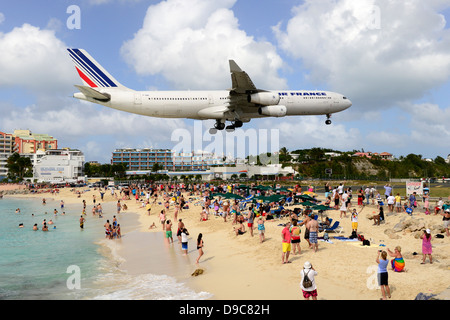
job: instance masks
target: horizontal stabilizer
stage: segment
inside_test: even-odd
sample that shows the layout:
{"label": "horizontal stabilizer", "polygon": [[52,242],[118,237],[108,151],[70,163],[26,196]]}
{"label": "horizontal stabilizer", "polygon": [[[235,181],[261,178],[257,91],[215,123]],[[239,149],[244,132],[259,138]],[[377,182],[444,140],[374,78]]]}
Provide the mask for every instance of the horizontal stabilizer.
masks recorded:
{"label": "horizontal stabilizer", "polygon": [[80,91],[82,93],[87,97],[89,97],[100,101],[105,102],[109,101],[111,97],[110,95],[106,93],[102,93],[90,87],[85,86],[75,85]]}

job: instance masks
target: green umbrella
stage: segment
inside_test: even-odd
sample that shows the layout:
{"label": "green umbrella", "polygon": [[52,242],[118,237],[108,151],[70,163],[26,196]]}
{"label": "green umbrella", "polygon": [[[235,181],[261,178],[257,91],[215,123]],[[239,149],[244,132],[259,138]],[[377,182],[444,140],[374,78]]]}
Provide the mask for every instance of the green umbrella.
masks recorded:
{"label": "green umbrella", "polygon": [[311,209],[316,210],[321,210],[325,211],[326,210],[330,210],[331,208],[327,206],[323,205],[315,205],[311,207],[313,208]]}
{"label": "green umbrella", "polygon": [[269,190],[274,189],[270,186],[259,185],[254,187],[251,189],[262,190]]}
{"label": "green umbrella", "polygon": [[273,194],[275,195],[267,196],[256,196],[252,199],[255,200],[261,200],[264,202],[278,202],[286,198],[286,197],[287,196],[283,195]]}
{"label": "green umbrella", "polygon": [[301,205],[308,206],[313,206],[316,204],[314,203],[309,201],[306,201],[298,203]]}
{"label": "green umbrella", "polygon": [[300,199],[308,201],[318,201],[312,197],[308,195],[295,195],[294,198]]}
{"label": "green umbrella", "polygon": [[244,197],[231,193],[215,193],[211,196],[214,197],[219,196],[226,199],[232,199],[243,200],[244,198]]}

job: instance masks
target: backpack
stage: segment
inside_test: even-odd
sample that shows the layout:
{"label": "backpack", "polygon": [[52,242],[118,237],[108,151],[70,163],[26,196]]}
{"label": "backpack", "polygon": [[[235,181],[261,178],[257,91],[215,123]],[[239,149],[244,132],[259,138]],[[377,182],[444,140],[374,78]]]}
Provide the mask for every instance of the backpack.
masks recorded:
{"label": "backpack", "polygon": [[302,284],[304,288],[308,288],[312,287],[312,281],[309,279],[308,274],[309,272],[311,269],[308,272],[308,273],[304,274],[303,282]]}

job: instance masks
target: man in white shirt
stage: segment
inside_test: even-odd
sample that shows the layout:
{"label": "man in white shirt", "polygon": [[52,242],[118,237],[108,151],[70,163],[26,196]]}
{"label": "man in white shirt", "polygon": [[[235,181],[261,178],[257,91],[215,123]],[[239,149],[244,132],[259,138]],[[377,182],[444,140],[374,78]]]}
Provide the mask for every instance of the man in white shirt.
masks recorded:
{"label": "man in white shirt", "polygon": [[339,195],[342,195],[343,193],[343,191],[344,187],[342,183],[340,183],[338,187],[337,187]]}
{"label": "man in white shirt", "polygon": [[387,203],[389,208],[389,212],[392,213],[393,211],[394,206],[395,202],[395,198],[392,194],[387,197]]}

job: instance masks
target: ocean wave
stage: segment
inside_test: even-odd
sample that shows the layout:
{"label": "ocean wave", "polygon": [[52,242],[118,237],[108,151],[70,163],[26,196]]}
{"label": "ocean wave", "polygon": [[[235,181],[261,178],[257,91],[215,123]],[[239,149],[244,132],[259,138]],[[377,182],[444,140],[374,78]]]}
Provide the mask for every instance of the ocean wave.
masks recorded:
{"label": "ocean wave", "polygon": [[165,275],[144,274],[132,275],[117,270],[114,272],[100,275],[96,281],[97,285],[101,286],[103,292],[92,298],[94,300],[193,300],[203,300],[211,298],[212,294],[205,292],[196,292],[181,282],[177,282],[175,278]]}

